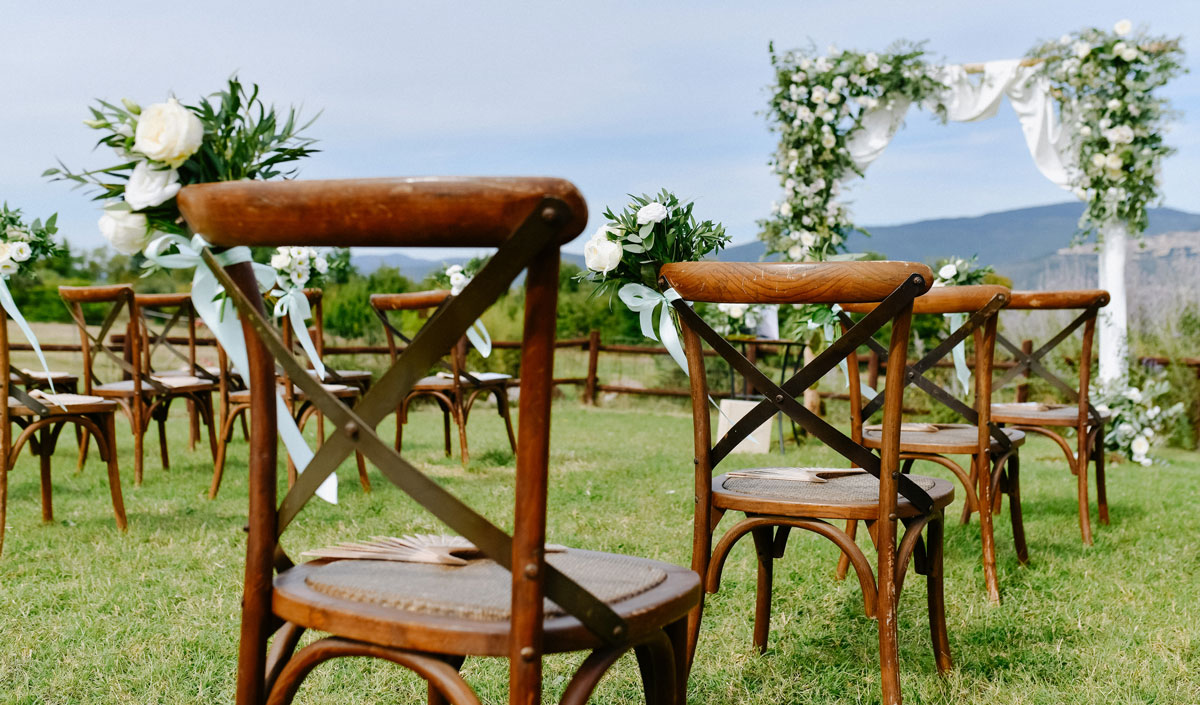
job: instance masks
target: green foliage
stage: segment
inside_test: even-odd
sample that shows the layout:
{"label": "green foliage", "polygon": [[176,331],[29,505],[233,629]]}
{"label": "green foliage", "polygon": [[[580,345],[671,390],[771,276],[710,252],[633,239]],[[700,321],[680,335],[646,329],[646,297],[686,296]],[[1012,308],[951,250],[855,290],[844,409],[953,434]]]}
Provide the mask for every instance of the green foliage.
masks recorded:
{"label": "green foliage", "polygon": [[349,274],[346,282],[334,284],[326,288],[323,302],[324,326],[329,334],[348,339],[364,339],[375,344],[383,339],[383,330],[369,303],[370,295],[374,293],[401,293],[413,290],[413,284],[394,267],[381,267],[366,277],[356,274]]}

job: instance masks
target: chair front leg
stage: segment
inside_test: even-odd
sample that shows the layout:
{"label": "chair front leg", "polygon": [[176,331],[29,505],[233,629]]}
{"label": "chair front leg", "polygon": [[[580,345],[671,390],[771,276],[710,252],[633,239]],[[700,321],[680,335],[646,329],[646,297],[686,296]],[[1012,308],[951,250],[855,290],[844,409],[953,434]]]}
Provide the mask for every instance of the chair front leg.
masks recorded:
{"label": "chair front leg", "polygon": [[940,673],[945,673],[953,667],[952,657],[949,645],[945,613],[943,563],[944,529],[945,520],[943,509],[937,509],[925,529],[927,552],[927,601],[930,632],[936,667]]}
{"label": "chair front leg", "polygon": [[757,557],[757,574],[756,597],[753,639],[756,650],[761,654],[767,650],[770,623],[774,557],[772,527],[766,526],[753,529],[752,533]]}
{"label": "chair front leg", "polygon": [[1102,421],[1095,429],[1093,439],[1091,456],[1094,462],[1095,467],[1099,520],[1106,525],[1110,523],[1105,480],[1105,457],[1104,424]]}
{"label": "chair front leg", "polygon": [[975,454],[972,459],[973,468],[972,475],[978,479],[978,490],[980,529],[984,575],[989,601],[993,604],[1000,603],[993,522],[992,508],[992,474],[990,470],[992,460],[989,451],[983,451]]}

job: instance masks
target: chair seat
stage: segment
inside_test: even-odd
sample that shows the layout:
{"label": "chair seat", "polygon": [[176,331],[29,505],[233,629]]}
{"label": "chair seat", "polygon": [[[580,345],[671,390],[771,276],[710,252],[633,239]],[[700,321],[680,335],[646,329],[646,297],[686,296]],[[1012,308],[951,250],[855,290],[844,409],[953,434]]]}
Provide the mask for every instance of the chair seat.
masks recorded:
{"label": "chair seat", "polygon": [[[188,375],[170,376],[155,375],[153,379],[167,388],[171,392],[183,393],[213,391],[217,389],[216,383],[200,378]],[[115,397],[131,397],[134,393],[134,380],[123,380],[96,386],[91,390],[94,395],[108,398]],[[148,395],[158,394],[157,390],[149,384],[143,383],[142,388],[142,393]]]}
{"label": "chair seat", "polygon": [[[116,402],[110,401],[97,396],[92,396],[72,394],[49,394],[36,391],[29,394],[44,404],[47,409],[45,416],[104,413],[115,412],[118,408]],[[23,416],[37,416],[41,415],[26,406],[19,400],[10,396],[8,400],[9,414]]]}
{"label": "chair seat", "polygon": [[[763,477],[739,476],[740,471],[715,477],[713,481],[713,503],[724,509],[762,514],[824,518],[874,519],[878,517],[879,484],[876,478],[865,471],[850,472],[845,469],[817,468],[786,468],[823,477],[824,482]],[[944,507],[954,500],[954,483],[937,478],[909,474],[910,479],[927,492],[938,507]],[[901,495],[898,499],[896,512],[899,517],[918,516],[921,512]]]}
{"label": "chair seat", "polygon": [[[322,384],[323,389],[339,398],[351,398],[359,395],[360,391],[357,387],[341,384]],[[250,404],[250,390],[238,390],[230,393],[229,398],[232,403],[245,404]],[[294,398],[300,400],[308,399],[306,393],[298,386],[293,385],[292,392]],[[282,395],[285,390],[280,385],[276,390]]]}
{"label": "chair seat", "polygon": [[[341,382],[357,385],[364,383],[370,383],[373,378],[372,373],[367,370],[343,370],[339,369],[335,370],[330,368],[327,375],[331,379],[336,379]],[[317,375],[315,370],[309,370],[309,375],[315,379]]]}
{"label": "chair seat", "polygon": [[[1078,421],[1078,406],[1073,404],[1043,404],[1035,402],[1026,402],[1022,403],[998,403],[991,406],[992,419],[998,423],[1037,426],[1057,426],[1074,427]],[[1107,411],[1100,413],[1101,421],[1105,423],[1111,419],[1112,413]]]}
{"label": "chair seat", "polygon": [[[453,379],[448,373],[444,375],[433,375],[421,378],[414,385],[414,390],[423,389],[449,389],[453,387]],[[491,386],[506,385],[508,381],[513,379],[511,375],[501,373],[483,372],[470,372],[470,374],[478,380],[481,386]],[[461,377],[461,384],[470,387],[472,383],[467,377]]]}
{"label": "chair seat", "polygon": [[[78,381],[78,376],[71,373],[51,370],[48,374],[45,370],[38,370],[21,368],[21,372],[26,376],[40,382],[49,381],[62,384],[70,384]],[[23,384],[23,379],[14,373],[10,375],[10,384]]]}
{"label": "chair seat", "polygon": [[[289,622],[336,635],[397,648],[456,654],[502,656],[508,653],[510,623],[511,573],[488,559],[479,559],[462,566],[367,560],[312,561],[287,570],[275,577],[273,603],[275,613]],[[546,555],[547,561],[611,606],[628,623],[630,637],[635,638],[683,617],[700,599],[699,575],[679,566],[633,557],[571,549]],[[545,606],[545,650],[558,652],[595,647],[602,643],[579,622],[548,600]]]}
{"label": "chair seat", "polygon": [[[976,425],[966,424],[904,424],[901,429],[900,448],[901,453],[929,453],[970,454],[976,452],[978,445],[978,431]],[[866,426],[863,432],[863,443],[867,448],[879,449],[882,441],[882,431],[876,427]],[[1025,438],[1024,432],[1005,427],[1003,431],[1014,446],[1023,445]],[[1000,442],[992,437],[991,448],[994,452],[1000,449]]]}
{"label": "chair seat", "polygon": [[[193,370],[186,367],[182,367],[170,370],[155,372],[155,378],[195,377]],[[213,377],[218,378],[221,373],[219,366],[215,365],[196,365]],[[238,376],[232,369],[227,372],[232,377],[237,378]]]}

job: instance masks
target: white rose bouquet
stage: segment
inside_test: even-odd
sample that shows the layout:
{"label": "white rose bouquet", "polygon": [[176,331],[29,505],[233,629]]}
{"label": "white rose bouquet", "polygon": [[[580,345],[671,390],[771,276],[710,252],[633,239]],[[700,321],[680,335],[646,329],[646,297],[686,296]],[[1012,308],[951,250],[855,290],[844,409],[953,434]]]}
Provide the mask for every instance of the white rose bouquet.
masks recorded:
{"label": "white rose bouquet", "polygon": [[475,257],[462,264],[446,265],[443,269],[432,274],[430,278],[434,286],[444,289],[449,289],[452,295],[457,296],[487,263],[490,259],[490,257]]}
{"label": "white rose bouquet", "polygon": [[271,257],[269,264],[276,272],[277,288],[285,290],[294,288],[319,287],[324,283],[325,279],[348,268],[349,264],[346,250],[329,253],[310,247],[279,247]]}
{"label": "white rose bouquet", "polygon": [[290,108],[284,117],[261,101],[257,84],[246,89],[236,76],[229,79],[226,89],[191,106],[180,103],[176,98],[144,107],[128,99],[119,105],[101,100],[91,111],[92,117],[84,124],[104,133],[97,144],[111,148],[119,160],[116,165],[78,173],[61,164],[42,175],[99,189],[95,199],[106,202],[99,223],[100,231],[115,249],[126,255],[138,254],[158,234],[188,235],[174,198],[186,184],[293,176],[295,170],[283,170],[284,165],[314,154],[314,140],[300,135],[312,123],[299,124],[297,111]]}
{"label": "white rose bouquet", "polygon": [[1160,199],[1161,161],[1174,151],[1163,140],[1171,113],[1168,103],[1158,90],[1184,70],[1179,38],[1151,37],[1141,30],[1134,32],[1132,22],[1123,19],[1110,31],[1093,27],[1034,48],[1030,55],[1043,60],[1041,72],[1050,80],[1064,127],[1071,132],[1077,163],[1071,182],[1076,195],[1088,205],[1077,231],[1077,240],[1085,239],[1107,223],[1122,222],[1133,235],[1140,235],[1147,225],[1147,207]]}
{"label": "white rose bouquet", "polygon": [[1111,414],[1111,419],[1105,437],[1105,448],[1132,462],[1148,467],[1154,463],[1149,451],[1161,441],[1163,432],[1172,421],[1184,412],[1182,401],[1164,410],[1158,401],[1170,392],[1170,384],[1164,375],[1145,379],[1141,388],[1131,386],[1123,379],[1110,386],[1099,389],[1095,397],[1097,411]]}
{"label": "white rose bouquet", "polygon": [[59,248],[51,237],[57,232],[56,221],[57,215],[52,215],[43,223],[39,218],[29,223],[24,222],[20,209],[10,209],[6,202],[0,209],[0,278],[6,279],[14,275],[28,272],[39,259],[56,253]]}
{"label": "white rose bouquet", "polygon": [[773,306],[760,305],[720,303],[713,305],[697,306],[701,315],[716,332],[728,338],[752,339],[757,337],[759,325]]}
{"label": "white rose bouquet", "polygon": [[934,267],[935,275],[934,287],[949,286],[971,286],[985,284],[990,274],[994,276],[995,270],[991,265],[977,266],[977,256],[968,259],[951,257],[938,260]]}

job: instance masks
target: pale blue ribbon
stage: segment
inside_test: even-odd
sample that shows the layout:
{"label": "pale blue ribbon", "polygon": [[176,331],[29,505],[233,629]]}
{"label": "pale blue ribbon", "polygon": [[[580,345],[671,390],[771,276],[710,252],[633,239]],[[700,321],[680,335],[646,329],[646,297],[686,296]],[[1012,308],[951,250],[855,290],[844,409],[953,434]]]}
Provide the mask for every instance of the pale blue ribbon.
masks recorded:
{"label": "pale blue ribbon", "polygon": [[[961,390],[964,395],[968,393],[971,376],[970,370],[966,363],[965,354],[965,339],[952,349],[952,357],[957,379],[961,386]],[[949,313],[945,315],[952,333],[962,326],[966,319],[966,313]]]}
{"label": "pale blue ribbon", "polygon": [[492,341],[489,333],[481,320],[477,320],[466,330],[466,336],[473,346],[483,358],[488,358],[492,350]]}
{"label": "pale blue ribbon", "polygon": [[311,307],[303,290],[298,287],[290,287],[286,291],[277,289],[274,293],[279,294],[274,307],[274,316],[278,318],[286,316],[290,322],[292,328],[295,335],[305,353],[309,358],[319,378],[324,382],[326,375],[326,367],[317,352],[308,330],[307,321],[312,318]]}
{"label": "pale blue ribbon", "polygon": [[[18,308],[7,286],[7,277],[0,275],[0,304],[17,325],[31,346],[47,375],[46,379],[52,394],[55,392],[48,365],[35,335]],[[7,375],[9,371],[5,370],[0,372]]]}
{"label": "pale blue ribbon", "polygon": [[[653,340],[660,341],[685,374],[690,375],[686,358],[671,316],[671,302],[682,298],[672,287],[662,293],[638,283],[627,283],[618,290],[618,297],[629,309],[639,315],[640,328],[643,335]],[[662,306],[657,334],[655,333],[653,314],[658,305]]]}
{"label": "pale blue ribbon", "polygon": [[[835,325],[836,319],[817,325],[810,320],[807,324],[810,330],[821,328],[826,346],[830,345],[841,336],[840,326]],[[861,397],[868,399],[872,399],[879,393],[864,383],[860,377],[859,381]],[[849,392],[850,382],[847,359],[843,359],[838,362],[838,366],[843,373],[845,383]],[[838,304],[833,304],[830,309],[835,316],[843,310]]]}
{"label": "pale blue ribbon", "polygon": [[[182,236],[169,234],[158,237],[145,248],[145,255],[148,260],[168,269],[194,269],[191,298],[196,311],[224,349],[236,371],[245,379],[249,379],[248,353],[241,324],[236,315],[226,315],[228,300],[219,282],[201,258],[201,252],[208,246],[200,235],[195,235],[190,241]],[[276,411],[278,432],[298,472],[302,473],[314,456],[281,396],[276,392]],[[250,249],[246,247],[235,247],[214,255],[223,266],[252,261]],[[330,503],[337,504],[337,475],[331,474],[316,491],[317,496]],[[275,269],[254,263],[254,272],[260,288],[269,288],[274,285],[276,276]],[[177,254],[163,254],[172,244],[179,250]]]}

